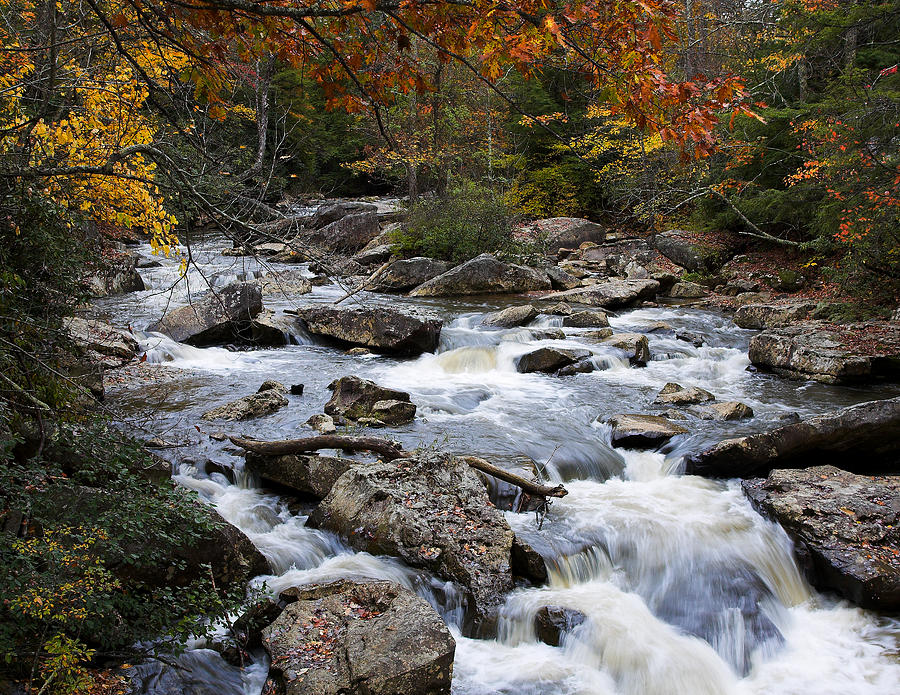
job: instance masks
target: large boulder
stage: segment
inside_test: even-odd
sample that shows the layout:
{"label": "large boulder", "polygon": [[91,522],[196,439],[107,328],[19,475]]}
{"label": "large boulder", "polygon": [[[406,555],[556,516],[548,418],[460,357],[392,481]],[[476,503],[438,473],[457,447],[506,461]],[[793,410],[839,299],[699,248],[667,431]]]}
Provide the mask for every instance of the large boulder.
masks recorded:
{"label": "large boulder", "polygon": [[544,269],[550,281],[552,289],[557,290],[569,290],[580,286],[580,279],[558,266],[551,266]]}
{"label": "large boulder", "polygon": [[529,373],[538,372],[551,373],[590,357],[591,352],[587,350],[544,347],[520,356],[516,361],[516,370],[521,373]]}
{"label": "large boulder", "polygon": [[490,254],[482,254],[418,286],[410,292],[410,296],[422,297],[433,296],[455,296],[485,294],[518,293],[551,289],[551,282],[545,273],[530,267],[505,263]]}
{"label": "large boulder", "polygon": [[396,260],[378,275],[371,287],[374,292],[406,292],[446,272],[451,267],[447,262],[425,257],[415,257],[410,259]]}
{"label": "large boulder", "polygon": [[325,497],[338,478],[354,465],[360,465],[360,461],[330,456],[308,455],[265,456],[248,452],[246,456],[246,468],[259,476],[264,482],[273,483],[299,493],[320,499]]}
{"label": "large boulder", "polygon": [[115,257],[103,262],[94,275],[87,279],[88,290],[93,297],[104,297],[124,293],[145,290],[145,285],[137,269],[138,257],[130,253],[121,253]]}
{"label": "large boulder", "polygon": [[65,320],[64,325],[71,338],[82,347],[104,356],[125,359],[131,359],[139,351],[139,344],[130,332],[116,328],[101,321],[76,317],[72,317]]}
{"label": "large boulder", "polygon": [[759,368],[772,371],[793,378],[811,379],[825,383],[851,383],[885,378],[893,380],[900,379],[900,323],[883,321],[839,326],[820,322],[804,322],[764,331],[750,339],[749,354],[751,362]]}
{"label": "large boulder", "polygon": [[370,241],[378,235],[380,228],[377,215],[373,212],[360,212],[346,215],[335,221],[307,234],[305,239],[310,243],[333,252],[353,254],[361,250]]}
{"label": "large boulder", "polygon": [[694,282],[680,281],[673,285],[666,293],[668,297],[676,299],[695,299],[705,297],[710,293],[704,287]]}
{"label": "large boulder", "polygon": [[605,308],[619,308],[631,306],[643,300],[653,299],[659,288],[659,282],[651,279],[615,279],[585,287],[545,295],[544,300],[556,302],[560,301],[583,304]]}
{"label": "large boulder", "polygon": [[558,217],[537,220],[526,226],[520,231],[534,237],[544,249],[546,253],[555,255],[560,248],[578,248],[582,243],[589,242],[600,244],[606,239],[606,229],[598,224],[585,219],[566,217]]}
{"label": "large boulder", "polygon": [[723,441],[711,448],[686,458],[686,472],[718,478],[747,477],[764,474],[775,468],[800,468],[831,463],[853,472],[868,473],[891,470],[900,454],[900,397],[892,399],[866,402],[832,413],[785,425],[771,431]]}
{"label": "large boulder", "polygon": [[262,296],[259,284],[238,282],[228,285],[222,289],[215,291],[211,290],[195,296],[191,304],[171,311],[157,322],[149,326],[148,330],[164,333],[174,340],[200,346],[236,340],[246,339],[250,333],[250,323],[262,310]]}
{"label": "large boulder", "polygon": [[714,271],[733,257],[737,249],[734,245],[701,237],[695,233],[683,230],[671,230],[655,235],[652,242],[656,249],[674,263],[690,271],[702,273]]}
{"label": "large boulder", "polygon": [[742,483],[744,491],[758,510],[780,523],[797,545],[801,559],[805,561],[811,582],[818,588],[836,591],[862,607],[890,612],[900,610],[900,560],[896,554],[900,544],[900,526],[897,522],[897,502],[900,498],[900,476],[860,476],[829,466],[817,466],[809,469],[774,470],[766,479],[747,480]]}
{"label": "large boulder", "polygon": [[584,622],[588,618],[585,614],[579,611],[558,606],[543,606],[537,611],[534,621],[534,628],[538,640],[551,646],[560,646],[565,634]]}
{"label": "large boulder", "polygon": [[273,674],[286,695],[449,695],[456,642],[437,613],[423,598],[392,582],[376,581],[361,583],[339,581],[327,584],[307,585],[285,592],[296,598],[263,633],[263,645],[270,655]]}
{"label": "large boulder", "polygon": [[761,329],[788,326],[809,318],[818,306],[816,302],[796,302],[788,304],[761,304],[757,303],[744,305],[738,308],[733,318],[734,323],[742,328],[755,329]]}
{"label": "large boulder", "polygon": [[276,412],[288,404],[288,400],[279,389],[271,388],[238,399],[205,412],[201,418],[205,420],[220,420],[240,421],[258,418]]}
{"label": "large boulder", "polygon": [[410,397],[408,393],[379,386],[374,382],[350,375],[333,381],[328,388],[333,392],[324,409],[328,415],[354,421],[366,419],[379,420],[385,424],[401,424],[412,421],[415,416],[416,406],[410,402]]}
{"label": "large boulder", "polygon": [[492,617],[513,586],[511,556],[514,535],[502,513],[490,504],[487,489],[472,469],[462,461],[444,454],[426,451],[399,462],[379,462],[363,467],[353,467],[338,479],[329,493],[309,517],[308,525],[338,533],[356,550],[399,557],[410,566],[426,569],[445,579],[458,583],[466,593],[469,607],[478,621]]}
{"label": "large boulder", "polygon": [[344,308],[327,305],[317,305],[299,308],[297,314],[309,333],[330,338],[341,342],[370,348],[377,351],[407,355],[415,355],[424,352],[433,352],[437,347],[442,326],[441,320],[436,317],[418,312],[409,312],[385,307],[371,306]]}
{"label": "large boulder", "polygon": [[378,208],[376,204],[354,201],[341,201],[333,203],[327,203],[319,206],[310,221],[309,226],[314,229],[320,229],[341,219],[351,214],[372,213],[376,213]]}
{"label": "large boulder", "polygon": [[500,311],[489,314],[482,319],[482,325],[490,327],[505,328],[511,328],[525,325],[538,316],[538,311],[533,305],[528,305],[512,306]]}
{"label": "large boulder", "polygon": [[664,417],[659,416],[636,414],[619,414],[610,418],[606,421],[612,428],[612,435],[611,439],[613,446],[634,449],[640,449],[657,448],[670,440],[674,436],[687,433],[687,429],[670,421]]}

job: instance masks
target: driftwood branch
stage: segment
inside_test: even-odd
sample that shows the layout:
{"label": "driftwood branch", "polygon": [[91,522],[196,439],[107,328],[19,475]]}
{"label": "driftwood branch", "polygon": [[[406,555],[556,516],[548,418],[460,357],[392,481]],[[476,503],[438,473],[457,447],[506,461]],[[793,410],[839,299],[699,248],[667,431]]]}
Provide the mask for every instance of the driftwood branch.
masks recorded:
{"label": "driftwood branch", "polygon": [[[301,439],[273,441],[262,441],[233,436],[228,437],[233,444],[247,451],[264,456],[277,456],[307,453],[324,449],[337,449],[351,451],[369,451],[378,455],[388,461],[400,458],[409,458],[411,453],[405,451],[398,445],[390,441],[374,437],[359,437],[339,435],[320,435]],[[459,459],[475,469],[518,487],[530,495],[543,498],[552,497],[559,498],[568,495],[567,491],[562,485],[552,486],[543,485],[507,471],[480,458],[471,456],[463,456]]]}
{"label": "driftwood branch", "polygon": [[498,479],[516,486],[532,496],[561,498],[569,494],[561,484],[553,487],[534,482],[496,466],[480,458],[472,456],[462,456],[458,458],[471,467]]}

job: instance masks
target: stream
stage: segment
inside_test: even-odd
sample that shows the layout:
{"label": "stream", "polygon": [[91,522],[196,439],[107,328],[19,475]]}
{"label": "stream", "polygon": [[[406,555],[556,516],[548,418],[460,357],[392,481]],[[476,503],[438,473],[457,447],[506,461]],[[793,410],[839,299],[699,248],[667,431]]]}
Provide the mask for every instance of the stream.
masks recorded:
{"label": "stream", "polygon": [[[225,241],[210,238],[191,247],[194,266],[180,283],[177,257],[140,271],[149,289],[96,301],[93,313],[138,332],[147,362],[111,376],[106,401],[137,425],[183,447],[160,452],[174,461],[176,481],[196,491],[256,544],[276,573],[253,581],[277,592],[303,583],[349,578],[385,578],[404,584],[431,602],[453,631],[457,642],[453,695],[881,695],[900,689],[900,620],[860,609],[810,588],[798,570],[787,534],[752,510],[736,481],[714,481],[681,474],[681,457],[724,439],[769,429],[790,418],[813,416],[859,402],[900,395],[898,386],[844,387],[793,381],[748,371],[747,345],[752,334],[715,312],[679,306],[637,309],[609,315],[614,331],[647,332],[653,357],[645,368],[632,368],[621,352],[580,337],[585,329],[565,329],[566,340],[541,340],[540,329],[562,325],[559,317],[540,315],[530,327],[502,330],[480,327],[483,314],[526,300],[497,298],[427,300],[361,293],[346,301],[419,307],[440,315],[445,321],[438,353],[405,359],[376,355],[351,356],[298,334],[288,347],[247,351],[190,347],[141,329],[207,287],[257,277],[269,269],[253,259],[221,256]],[[515,589],[503,606],[496,639],[474,639],[463,635],[464,607],[455,586],[392,559],[354,552],[330,533],[304,527],[305,517],[245,473],[239,452],[196,432],[222,429],[263,439],[297,438],[314,433],[302,423],[323,409],[330,381],[349,373],[409,392],[419,411],[413,424],[375,432],[401,441],[406,449],[427,445],[479,457],[528,476],[532,459],[552,482],[564,482],[570,495],[554,501],[540,528],[534,514],[505,513],[513,530],[549,559],[550,578],[546,586]],[[735,422],[687,419],[689,433],[656,452],[612,449],[606,418],[618,413],[661,413],[651,402],[669,381],[706,388],[723,401],[738,400],[752,407],[755,417]],[[257,420],[223,424],[200,421],[202,412],[255,391],[266,378],[306,386],[282,411]],[[267,668],[264,657],[241,673],[201,646],[187,655],[196,664],[195,679],[211,693],[259,695]],[[592,349],[598,371],[567,377],[517,373],[514,359],[539,345]],[[538,609],[546,604],[575,609],[588,616],[554,648],[537,641],[532,622]],[[265,297],[265,307],[274,311],[341,298],[346,290],[331,284],[299,297]],[[649,329],[660,322],[703,336],[702,348]],[[235,483],[213,468],[208,462],[235,470]],[[152,677],[144,692],[155,693]]]}

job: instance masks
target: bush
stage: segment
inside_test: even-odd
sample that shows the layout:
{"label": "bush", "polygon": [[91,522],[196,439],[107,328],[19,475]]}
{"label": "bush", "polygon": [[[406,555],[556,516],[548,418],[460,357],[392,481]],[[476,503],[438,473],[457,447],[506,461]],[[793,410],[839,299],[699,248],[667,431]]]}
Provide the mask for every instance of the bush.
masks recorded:
{"label": "bush", "polygon": [[515,249],[513,238],[513,218],[504,203],[491,189],[469,182],[464,182],[442,197],[421,198],[410,207],[406,226],[395,233],[393,241],[399,245],[401,253],[405,256],[426,256],[458,263],[484,253],[507,255],[513,253]]}

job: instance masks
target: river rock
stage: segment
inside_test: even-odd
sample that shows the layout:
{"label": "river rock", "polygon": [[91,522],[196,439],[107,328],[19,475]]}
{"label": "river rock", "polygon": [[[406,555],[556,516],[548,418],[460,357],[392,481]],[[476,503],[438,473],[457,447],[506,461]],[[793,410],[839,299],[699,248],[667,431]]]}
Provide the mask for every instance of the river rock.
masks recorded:
{"label": "river rock", "polygon": [[600,310],[584,310],[571,313],[563,318],[563,327],[593,328],[596,327],[609,327],[608,317],[606,313]]}
{"label": "river rock", "polygon": [[282,486],[299,493],[322,499],[327,495],[338,478],[355,465],[363,465],[358,461],[337,457],[313,455],[264,456],[247,451],[246,456],[246,468],[256,474],[264,481]]}
{"label": "river rock", "polygon": [[583,612],[558,606],[544,606],[539,609],[534,620],[534,628],[538,640],[548,645],[555,647],[559,646],[565,634],[584,622],[587,618]]}
{"label": "river rock", "polygon": [[550,294],[542,298],[548,301],[563,301],[607,308],[618,308],[630,306],[642,300],[652,299],[656,294],[660,284],[656,281],[651,279],[615,279],[589,286]]}
{"label": "river rock", "polygon": [[[387,424],[400,424],[414,420],[416,406],[411,403],[409,394],[401,391],[382,387],[374,382],[350,375],[333,381],[328,387],[333,392],[324,409],[328,415],[352,420],[359,420],[363,418],[381,419],[376,412],[389,418],[391,423],[381,420]],[[397,402],[408,404],[402,408],[395,406]]]}
{"label": "river rock", "polygon": [[424,352],[433,352],[438,345],[442,324],[439,318],[419,312],[409,312],[385,307],[375,306],[344,308],[325,305],[300,307],[297,314],[309,333],[334,339],[342,342],[371,348],[377,351],[407,355],[415,355]]}
{"label": "river rock", "polygon": [[702,406],[692,410],[700,419],[729,421],[734,420],[738,420],[753,417],[753,410],[745,404],[735,401],[715,403],[706,406]]}
{"label": "river rock", "polygon": [[586,219],[566,217],[557,217],[537,220],[524,227],[521,231],[534,237],[544,248],[546,253],[555,255],[562,248],[577,248],[585,242],[602,243],[606,236],[606,230],[601,226]]}
{"label": "river rock", "polygon": [[379,274],[372,286],[372,290],[378,292],[406,292],[448,271],[451,265],[446,262],[425,257],[416,257],[395,261]]}
{"label": "river rock", "polygon": [[627,353],[630,362],[635,365],[645,365],[650,359],[649,341],[645,335],[636,333],[622,333],[615,334],[603,340],[604,344],[623,351]]}
{"label": "river rock", "polygon": [[258,315],[250,322],[249,337],[254,346],[275,347],[291,344],[291,335],[298,333],[298,327],[295,318],[284,315],[277,315],[267,309]]}
{"label": "river rock", "polygon": [[416,287],[408,294],[415,297],[440,296],[454,296],[484,294],[517,293],[551,289],[551,283],[546,274],[535,269],[524,266],[504,263],[490,254],[482,254]]}
{"label": "river rock", "polygon": [[705,341],[703,335],[689,331],[677,331],[675,337],[679,340],[690,343],[692,345],[697,348],[702,347]]}
{"label": "river rock", "polygon": [[655,404],[676,405],[691,405],[715,400],[715,396],[711,393],[699,387],[683,387],[676,383],[668,382],[658,394],[654,402]]}
{"label": "river rock", "polygon": [[667,293],[668,298],[689,299],[701,298],[706,296],[710,293],[702,286],[693,282],[681,281],[672,286]]}
{"label": "river rock", "polygon": [[258,393],[273,389],[282,393],[288,393],[288,387],[281,383],[276,380],[270,379],[263,382],[260,386],[257,392]]}
{"label": "river rock", "polygon": [[558,376],[572,376],[578,374],[596,371],[596,366],[592,358],[584,358],[575,363],[561,368],[557,373]]}
{"label": "river rock", "polygon": [[636,414],[620,414],[609,418],[606,422],[612,426],[612,444],[616,447],[645,449],[658,447],[664,444],[676,435],[685,434],[688,430],[660,416]]}
{"label": "river rock", "polygon": [[798,545],[802,559],[806,559],[811,581],[817,588],[834,590],[862,607],[888,612],[900,610],[900,557],[896,554],[900,544],[900,525],[898,521],[898,502],[900,498],[900,476],[860,476],[829,466],[817,466],[806,469],[773,470],[767,479],[746,480],[742,484],[744,491],[757,509],[779,523]]}
{"label": "river rock", "polygon": [[674,263],[690,271],[702,273],[714,271],[734,256],[736,248],[722,243],[714,243],[688,231],[682,230],[670,230],[654,236],[652,242],[656,249]]}
{"label": "river rock", "polygon": [[503,310],[489,314],[482,320],[482,325],[490,327],[507,328],[511,328],[525,325],[534,319],[539,313],[537,309],[531,305],[516,306],[510,307]]}
{"label": "river rock", "polygon": [[557,290],[567,290],[575,288],[580,285],[579,279],[558,266],[551,266],[544,269],[551,282],[552,289]]}
{"label": "river rock", "polygon": [[263,296],[276,296],[290,298],[295,296],[307,294],[312,291],[312,284],[299,268],[272,270],[260,279],[260,288]]}
{"label": "river rock", "polygon": [[334,420],[330,415],[324,414],[315,414],[308,419],[305,424],[322,434],[330,434],[336,432],[336,428]]}
{"label": "river rock", "polygon": [[544,309],[543,313],[550,315],[561,316],[567,316],[573,313],[572,308],[564,302],[559,302]]}
{"label": "river rock", "polygon": [[238,421],[258,418],[276,412],[288,404],[288,400],[278,388],[272,388],[241,398],[208,411],[202,415],[202,419],[207,420],[221,419],[225,420]]}
{"label": "river rock", "polygon": [[320,229],[341,219],[351,214],[370,213],[377,213],[377,205],[369,203],[354,201],[340,201],[333,203],[329,203],[319,206],[310,221],[310,226],[314,229]]}
{"label": "river rock", "polygon": [[395,583],[384,581],[357,583],[344,580],[327,584],[306,585],[290,591],[298,599],[286,607],[272,625],[263,630],[263,643],[271,658],[274,674],[283,686],[285,695],[449,695],[456,642],[438,614],[424,599]]}
{"label": "river rock", "polygon": [[686,457],[686,472],[694,474],[721,478],[744,477],[764,474],[775,468],[798,468],[835,463],[852,472],[866,473],[890,471],[900,450],[900,397],[892,399],[866,402],[836,412],[781,426],[771,431],[723,441],[708,450]]}
{"label": "river rock", "polygon": [[101,321],[76,317],[65,318],[64,323],[66,330],[74,341],[84,348],[105,356],[126,359],[133,358],[139,349],[139,344],[130,332],[116,328]]}
{"label": "river rock", "polygon": [[151,325],[147,330],[162,332],[174,340],[200,346],[229,341],[249,336],[250,332],[250,323],[262,310],[262,297],[259,285],[255,283],[233,283],[217,291],[208,291],[195,296],[191,304],[169,312],[159,321]]}
{"label": "river rock", "polygon": [[814,302],[795,302],[788,304],[749,304],[739,307],[734,315],[733,322],[741,328],[760,329],[789,326],[803,320],[809,319],[818,305]]}
{"label": "river rock", "polygon": [[578,338],[598,341],[602,342],[611,337],[613,334],[613,329],[608,327],[599,329],[586,331],[578,334]]}
{"label": "river rock", "polygon": [[390,260],[396,247],[392,244],[382,244],[369,248],[368,243],[365,248],[354,255],[351,259],[362,266],[369,266],[379,264],[383,264]]}
{"label": "river rock", "polygon": [[525,354],[518,358],[516,362],[516,370],[521,373],[546,372],[554,372],[562,368],[576,363],[590,356],[590,351],[578,349],[569,349],[544,347]]}
{"label": "river rock", "polygon": [[512,588],[511,553],[514,535],[502,513],[490,504],[487,491],[473,470],[461,460],[436,452],[425,451],[407,459],[352,468],[339,478],[326,497],[309,517],[308,525],[338,533],[358,550],[399,557],[410,566],[424,568],[463,587],[477,619],[484,619],[494,614]]}
{"label": "river rock", "polygon": [[87,289],[93,297],[105,297],[124,293],[145,290],[145,285],[136,268],[138,260],[137,256],[130,253],[123,253],[105,262],[98,269],[95,274],[87,279]]}
{"label": "river rock", "polygon": [[769,370],[793,378],[804,378],[832,384],[868,381],[880,378],[895,380],[900,379],[900,326],[895,322],[880,321],[861,324],[835,325],[818,322],[803,322],[788,326],[766,330],[750,339],[749,354],[751,362],[759,368]]}
{"label": "river rock", "polygon": [[378,218],[376,212],[359,212],[345,215],[338,219],[311,232],[307,232],[304,236],[306,243],[314,245],[332,252],[354,254],[361,250],[370,241],[377,236],[380,230]]}

